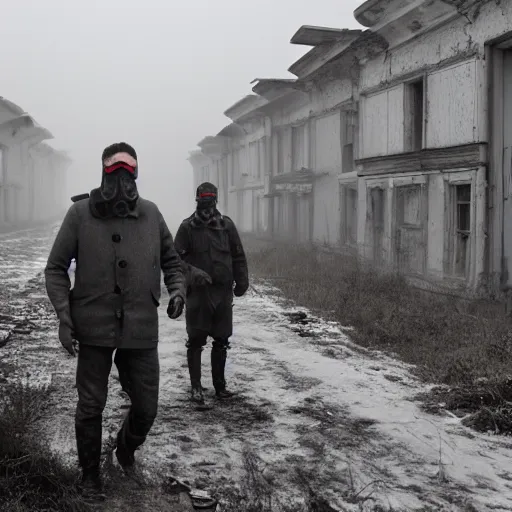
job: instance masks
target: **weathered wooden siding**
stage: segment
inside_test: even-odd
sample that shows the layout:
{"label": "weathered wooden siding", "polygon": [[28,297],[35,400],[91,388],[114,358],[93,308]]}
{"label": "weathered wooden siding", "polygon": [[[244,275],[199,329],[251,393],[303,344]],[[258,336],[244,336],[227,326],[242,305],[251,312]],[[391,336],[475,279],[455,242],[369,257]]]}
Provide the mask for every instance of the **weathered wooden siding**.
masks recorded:
{"label": "weathered wooden siding", "polygon": [[429,74],[427,80],[427,113],[428,117],[427,130],[427,147],[432,148],[460,145],[479,141],[479,133],[477,129],[478,88],[477,75],[477,63],[474,59]]}
{"label": "weathered wooden siding", "polygon": [[399,153],[404,150],[404,86],[401,84],[389,89],[362,98],[361,138],[362,142],[360,158],[367,158]]}

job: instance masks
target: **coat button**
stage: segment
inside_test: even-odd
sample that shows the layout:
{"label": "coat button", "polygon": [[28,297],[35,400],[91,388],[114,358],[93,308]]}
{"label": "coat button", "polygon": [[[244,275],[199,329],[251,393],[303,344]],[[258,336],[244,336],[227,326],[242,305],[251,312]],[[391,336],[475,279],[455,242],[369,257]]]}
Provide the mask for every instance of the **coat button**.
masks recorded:
{"label": "coat button", "polygon": [[115,243],[119,243],[121,240],[121,236],[118,234],[113,234],[112,237],[112,241]]}
{"label": "coat button", "polygon": [[125,269],[126,268],[128,264],[126,260],[121,260],[118,262],[118,266],[123,269]]}

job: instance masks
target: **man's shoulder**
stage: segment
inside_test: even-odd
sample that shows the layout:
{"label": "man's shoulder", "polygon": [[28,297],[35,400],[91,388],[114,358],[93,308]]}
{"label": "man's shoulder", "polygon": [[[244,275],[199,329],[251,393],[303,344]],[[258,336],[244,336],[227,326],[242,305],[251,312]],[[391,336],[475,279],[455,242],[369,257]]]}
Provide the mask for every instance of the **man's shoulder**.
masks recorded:
{"label": "man's shoulder", "polygon": [[232,228],[237,227],[232,219],[232,218],[226,215],[222,215],[222,219],[225,224],[226,228]]}
{"label": "man's shoulder", "polygon": [[195,216],[194,212],[193,214],[182,220],[181,225],[186,226],[190,226],[193,221],[195,217]]}
{"label": "man's shoulder", "polygon": [[159,210],[158,206],[154,202],[144,198],[140,197],[139,196],[138,203],[138,208],[144,211],[159,211]]}

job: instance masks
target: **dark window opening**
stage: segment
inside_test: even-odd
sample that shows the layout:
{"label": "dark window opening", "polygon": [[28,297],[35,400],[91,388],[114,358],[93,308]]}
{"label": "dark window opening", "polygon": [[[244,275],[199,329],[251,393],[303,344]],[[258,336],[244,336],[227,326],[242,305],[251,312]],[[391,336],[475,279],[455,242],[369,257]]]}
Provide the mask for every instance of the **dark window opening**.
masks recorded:
{"label": "dark window opening", "polygon": [[408,139],[407,144],[409,151],[420,151],[423,147],[424,115],[424,81],[422,79],[415,82],[408,84],[406,89],[408,101],[408,107],[406,114],[408,117],[408,130],[407,135]]}

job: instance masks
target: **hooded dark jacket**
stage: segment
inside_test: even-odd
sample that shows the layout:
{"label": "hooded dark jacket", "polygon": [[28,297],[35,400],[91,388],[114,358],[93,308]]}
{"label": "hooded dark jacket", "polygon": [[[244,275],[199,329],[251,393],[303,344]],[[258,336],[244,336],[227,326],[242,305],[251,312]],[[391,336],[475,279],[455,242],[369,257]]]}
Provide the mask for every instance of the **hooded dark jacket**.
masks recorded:
{"label": "hooded dark jacket", "polygon": [[[170,294],[177,290],[184,296],[185,278],[182,263],[174,247],[173,238],[157,206],[152,202],[139,198],[136,207],[127,218],[100,219],[92,215],[88,199],[79,200],[69,208],[51,251],[45,271],[47,293],[60,319],[72,316],[75,337],[80,343],[99,346],[123,348],[153,348],[158,342],[158,312],[161,290],[161,272],[163,271],[165,284]],[[77,263],[74,287],[70,294],[69,264],[74,257]]]}

